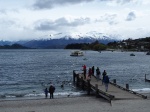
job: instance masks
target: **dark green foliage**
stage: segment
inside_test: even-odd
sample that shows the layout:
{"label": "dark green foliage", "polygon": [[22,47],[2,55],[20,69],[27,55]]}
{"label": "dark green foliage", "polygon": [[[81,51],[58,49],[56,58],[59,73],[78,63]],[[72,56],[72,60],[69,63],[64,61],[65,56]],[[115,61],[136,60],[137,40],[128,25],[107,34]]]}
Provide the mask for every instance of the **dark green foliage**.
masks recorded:
{"label": "dark green foliage", "polygon": [[67,49],[76,49],[89,50],[94,50],[98,51],[101,50],[106,50],[107,46],[103,44],[101,44],[97,41],[94,42],[90,44],[88,43],[81,43],[69,44],[64,48]]}
{"label": "dark green foliage", "polygon": [[93,46],[93,50],[100,51],[98,50],[102,51],[100,50],[106,50],[107,48],[107,46],[103,44],[97,44]]}
{"label": "dark green foliage", "polygon": [[0,49],[28,49],[28,48],[23,46],[19,44],[15,44],[11,45],[8,45],[0,46]]}

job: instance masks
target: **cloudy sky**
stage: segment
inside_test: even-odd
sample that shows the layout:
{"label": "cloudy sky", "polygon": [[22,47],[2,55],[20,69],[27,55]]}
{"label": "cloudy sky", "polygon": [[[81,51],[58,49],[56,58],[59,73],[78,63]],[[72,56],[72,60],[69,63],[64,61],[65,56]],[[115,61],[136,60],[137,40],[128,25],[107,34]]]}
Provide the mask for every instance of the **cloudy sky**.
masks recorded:
{"label": "cloudy sky", "polygon": [[84,33],[94,31],[111,35],[120,35],[120,39],[134,38],[132,39],[138,38],[142,38],[150,35],[150,21],[149,23],[150,17],[150,0],[0,0],[0,40],[21,40],[32,39],[47,38],[51,34],[64,33],[62,32],[73,33]]}

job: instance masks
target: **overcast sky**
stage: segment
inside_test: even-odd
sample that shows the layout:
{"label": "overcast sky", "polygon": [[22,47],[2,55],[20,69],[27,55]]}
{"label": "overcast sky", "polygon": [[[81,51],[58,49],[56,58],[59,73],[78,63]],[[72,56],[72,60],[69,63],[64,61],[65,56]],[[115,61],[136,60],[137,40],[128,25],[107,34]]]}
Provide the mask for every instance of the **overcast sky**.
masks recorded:
{"label": "overcast sky", "polygon": [[95,31],[112,35],[120,35],[120,39],[134,38],[132,39],[138,38],[142,38],[150,36],[150,0],[0,0],[0,40],[21,40],[32,39],[47,38],[51,34],[64,33],[62,32],[73,33],[84,33],[92,31]]}

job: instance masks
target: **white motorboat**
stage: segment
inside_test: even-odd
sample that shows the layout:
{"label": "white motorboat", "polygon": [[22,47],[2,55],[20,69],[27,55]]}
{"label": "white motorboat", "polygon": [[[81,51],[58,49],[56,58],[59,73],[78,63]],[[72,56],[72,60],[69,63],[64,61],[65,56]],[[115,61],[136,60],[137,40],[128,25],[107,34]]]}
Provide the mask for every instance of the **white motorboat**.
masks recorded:
{"label": "white motorboat", "polygon": [[131,53],[130,56],[135,56],[135,54]]}
{"label": "white motorboat", "polygon": [[83,52],[81,51],[75,51],[71,53],[70,56],[84,56]]}

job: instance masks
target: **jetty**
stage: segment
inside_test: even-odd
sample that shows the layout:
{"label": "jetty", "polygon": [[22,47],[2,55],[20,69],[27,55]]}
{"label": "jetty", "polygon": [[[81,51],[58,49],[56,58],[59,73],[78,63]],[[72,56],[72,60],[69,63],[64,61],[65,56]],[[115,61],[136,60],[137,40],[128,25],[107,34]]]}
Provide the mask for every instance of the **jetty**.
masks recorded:
{"label": "jetty", "polygon": [[83,74],[84,73],[77,73],[74,69],[73,74],[73,81],[75,85],[83,90],[87,91],[88,96],[89,95],[94,92],[96,96],[99,96],[105,99],[111,103],[112,100],[118,100],[135,99],[147,99],[147,96],[141,94],[133,91],[129,89],[129,85],[127,84],[126,83],[126,88],[123,87],[117,84],[115,78],[112,83],[111,81],[109,84],[109,88],[107,92],[105,92],[105,87],[103,83],[102,85],[102,80],[100,79],[98,80],[95,76],[91,76],[91,79],[90,80],[84,79]]}

